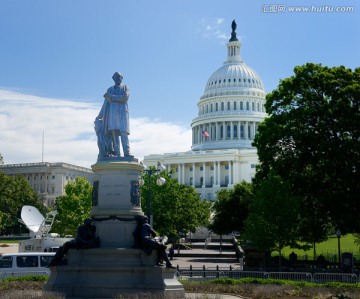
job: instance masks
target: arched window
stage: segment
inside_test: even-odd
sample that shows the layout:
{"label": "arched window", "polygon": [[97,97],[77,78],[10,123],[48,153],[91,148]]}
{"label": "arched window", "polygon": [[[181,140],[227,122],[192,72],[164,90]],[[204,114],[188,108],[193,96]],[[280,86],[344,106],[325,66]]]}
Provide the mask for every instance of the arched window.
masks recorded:
{"label": "arched window", "polygon": [[218,103],[216,103],[215,106],[215,110],[218,111]]}
{"label": "arched window", "polygon": [[243,102],[241,100],[240,105],[240,110],[243,110]]}
{"label": "arched window", "polygon": [[224,111],[224,102],[221,102],[221,111]]}
{"label": "arched window", "polygon": [[233,103],[233,109],[236,110],[237,110],[237,103],[235,100]]}
{"label": "arched window", "polygon": [[227,102],[227,110],[230,110],[230,102]]}

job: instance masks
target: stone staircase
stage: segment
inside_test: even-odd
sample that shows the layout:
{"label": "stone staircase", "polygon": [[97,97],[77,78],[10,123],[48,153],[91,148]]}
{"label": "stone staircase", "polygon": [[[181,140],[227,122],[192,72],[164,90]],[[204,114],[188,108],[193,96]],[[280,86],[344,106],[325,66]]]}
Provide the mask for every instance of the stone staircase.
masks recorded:
{"label": "stone staircase", "polygon": [[211,239],[212,240],[206,239],[193,239],[186,243],[187,246],[182,248],[179,250],[175,250],[175,257],[203,258],[214,259],[227,259],[232,260],[229,262],[236,262],[236,258],[235,247],[232,242],[232,238],[223,238],[221,239],[216,237]]}

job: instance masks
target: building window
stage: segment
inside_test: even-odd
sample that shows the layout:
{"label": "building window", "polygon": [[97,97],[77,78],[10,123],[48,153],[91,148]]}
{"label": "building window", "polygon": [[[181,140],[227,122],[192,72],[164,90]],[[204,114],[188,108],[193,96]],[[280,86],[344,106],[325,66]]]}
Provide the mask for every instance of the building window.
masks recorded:
{"label": "building window", "polygon": [[233,81],[234,81],[235,84],[236,80],[235,77]]}
{"label": "building window", "polygon": [[257,105],[257,111],[260,111],[260,106],[258,102]]}
{"label": "building window", "polygon": [[255,104],[256,103],[252,102],[252,110],[255,111]]}
{"label": "building window", "polygon": [[229,165],[225,165],[225,170],[228,170],[229,169]]}
{"label": "building window", "polygon": [[221,102],[221,111],[224,111],[224,102]]}
{"label": "building window", "polygon": [[190,184],[188,185],[192,186],[193,184],[193,178],[191,177],[189,182]]}
{"label": "building window", "polygon": [[200,171],[203,171],[203,166],[200,166]]}
{"label": "building window", "polygon": [[229,84],[231,81],[231,79],[228,79]]}
{"label": "building window", "polygon": [[210,166],[210,170],[214,170],[214,166]]}
{"label": "building window", "polygon": [[230,102],[227,102],[227,110],[230,110]]}
{"label": "building window", "polygon": [[210,112],[213,112],[213,104],[211,102],[210,108]]}
{"label": "building window", "polygon": [[220,139],[223,139],[223,125],[221,125],[220,128]]}
{"label": "building window", "polygon": [[227,125],[227,138],[231,138],[231,126],[229,125]]}
{"label": "building window", "polygon": [[211,185],[214,185],[214,177],[212,175],[210,179]]}
{"label": "building window", "polygon": [[255,164],[251,164],[251,168],[255,168],[257,166]]}
{"label": "building window", "polygon": [[243,140],[244,138],[244,127],[242,124],[240,127],[240,136]]}
{"label": "building window", "polygon": [[237,133],[238,127],[237,125],[234,125],[233,130],[234,130],[233,134],[233,138],[237,138],[238,136],[238,131]]}
{"label": "building window", "polygon": [[190,167],[190,172],[194,171],[193,170],[193,167]]}
{"label": "building window", "polygon": [[247,110],[251,109],[249,107],[249,102],[246,102],[246,110]]}
{"label": "building window", "polygon": [[53,174],[52,179],[55,179],[55,176]]}
{"label": "building window", "polygon": [[241,100],[240,105],[240,110],[243,110],[243,102]]}
{"label": "building window", "polygon": [[237,102],[234,101],[233,106],[234,110],[237,110]]}
{"label": "building window", "polygon": [[218,111],[218,103],[216,103],[215,106],[216,111]]}
{"label": "building window", "polygon": [[225,176],[225,185],[228,185],[229,184],[229,180],[228,176]]}
{"label": "building window", "polygon": [[203,180],[204,182],[203,177],[201,177],[200,180],[200,184],[202,187],[203,184]]}

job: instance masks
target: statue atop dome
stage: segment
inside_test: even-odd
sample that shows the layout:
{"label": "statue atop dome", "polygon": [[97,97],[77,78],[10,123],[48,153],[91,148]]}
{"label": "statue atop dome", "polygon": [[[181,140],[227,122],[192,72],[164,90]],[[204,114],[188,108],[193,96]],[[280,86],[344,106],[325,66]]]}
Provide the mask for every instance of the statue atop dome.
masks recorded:
{"label": "statue atop dome", "polygon": [[232,22],[231,26],[232,30],[231,37],[229,41],[229,42],[238,41],[237,37],[236,36],[236,31],[237,25],[235,21],[235,18]]}
{"label": "statue atop dome", "polygon": [[231,27],[233,32],[235,32],[237,27],[237,25],[235,21],[235,18],[232,22],[232,23]]}

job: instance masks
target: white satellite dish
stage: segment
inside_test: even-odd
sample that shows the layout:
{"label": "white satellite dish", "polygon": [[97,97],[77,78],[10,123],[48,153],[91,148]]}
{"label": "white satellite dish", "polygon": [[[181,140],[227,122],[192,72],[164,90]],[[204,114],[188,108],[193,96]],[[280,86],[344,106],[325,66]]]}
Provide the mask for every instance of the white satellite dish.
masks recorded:
{"label": "white satellite dish", "polygon": [[35,233],[38,232],[43,223],[45,219],[43,215],[40,213],[38,209],[32,206],[23,206],[21,212],[21,218],[29,230]]}

